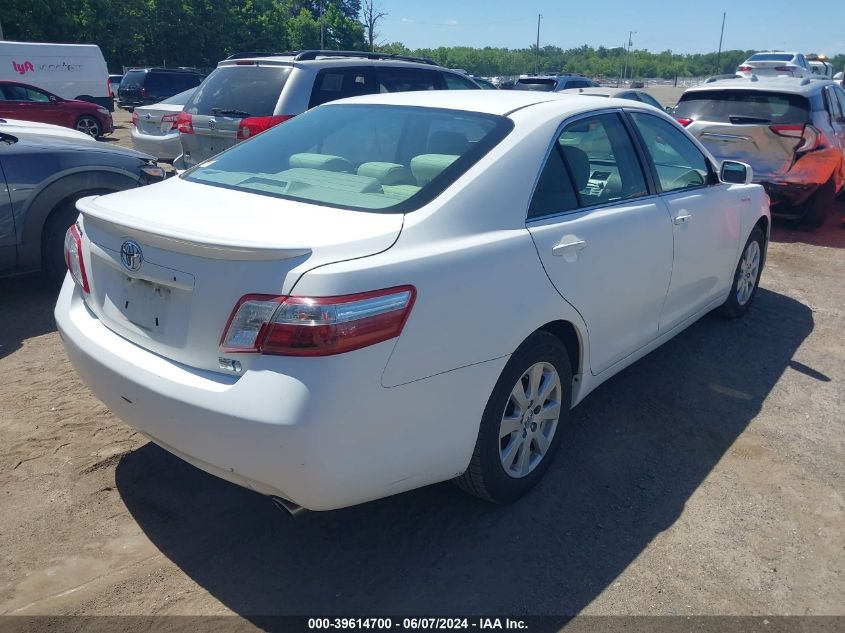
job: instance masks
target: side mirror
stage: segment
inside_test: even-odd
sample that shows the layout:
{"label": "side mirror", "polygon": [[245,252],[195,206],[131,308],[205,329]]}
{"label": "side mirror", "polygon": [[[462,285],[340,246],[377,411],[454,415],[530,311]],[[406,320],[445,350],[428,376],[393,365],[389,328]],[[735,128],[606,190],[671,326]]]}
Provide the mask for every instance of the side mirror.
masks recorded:
{"label": "side mirror", "polygon": [[60,100],[54,95],[50,95],[49,97],[49,101],[52,103],[56,103]]}
{"label": "side mirror", "polygon": [[673,114],[675,109],[675,106],[665,106],[664,109],[669,115]]}
{"label": "side mirror", "polygon": [[753,171],[750,165],[736,161],[723,161],[720,170],[720,180],[725,183],[732,184],[751,184],[753,177]]}

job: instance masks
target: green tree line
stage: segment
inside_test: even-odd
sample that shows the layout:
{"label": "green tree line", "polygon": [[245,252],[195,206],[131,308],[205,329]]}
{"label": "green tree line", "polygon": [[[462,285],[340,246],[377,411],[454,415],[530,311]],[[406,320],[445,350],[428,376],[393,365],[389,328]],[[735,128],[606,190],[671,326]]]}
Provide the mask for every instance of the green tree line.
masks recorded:
{"label": "green tree line", "polygon": [[[0,0],[0,15],[6,40],[99,44],[112,72],[127,66],[152,65],[191,66],[208,69],[227,56],[238,51],[279,51],[320,48],[321,26],[325,48],[337,50],[366,50],[365,29],[361,21],[361,0],[38,0]],[[573,72],[608,78],[618,77],[625,65],[626,49],[584,46],[567,49],[551,46],[515,49],[499,48],[444,47],[412,50],[397,42],[379,46],[380,51],[432,58],[443,66],[465,69],[471,73],[486,76],[514,75],[532,72]],[[686,54],[632,50],[628,56],[628,76],[665,78],[730,73],[754,51],[732,50],[720,53]],[[831,60],[838,71],[845,67],[845,54],[839,54]]]}

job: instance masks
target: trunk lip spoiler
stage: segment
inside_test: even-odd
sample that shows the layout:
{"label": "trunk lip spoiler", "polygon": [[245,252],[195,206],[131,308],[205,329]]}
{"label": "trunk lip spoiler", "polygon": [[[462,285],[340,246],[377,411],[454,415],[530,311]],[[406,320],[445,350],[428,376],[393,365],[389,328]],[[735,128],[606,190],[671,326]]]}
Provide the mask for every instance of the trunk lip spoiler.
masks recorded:
{"label": "trunk lip spoiler", "polygon": [[296,245],[281,245],[241,240],[231,240],[223,241],[214,236],[204,235],[177,229],[171,226],[153,224],[96,204],[97,195],[80,199],[77,203],[77,208],[83,216],[83,222],[92,221],[96,224],[117,226],[125,238],[133,238],[151,246],[212,259],[235,260],[275,260],[288,259],[310,255],[313,249]]}

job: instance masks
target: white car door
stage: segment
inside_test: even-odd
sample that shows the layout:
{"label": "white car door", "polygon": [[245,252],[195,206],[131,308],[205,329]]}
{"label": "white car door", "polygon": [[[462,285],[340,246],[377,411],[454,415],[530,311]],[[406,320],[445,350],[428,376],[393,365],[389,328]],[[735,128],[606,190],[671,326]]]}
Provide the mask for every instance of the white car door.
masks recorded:
{"label": "white car door", "polygon": [[660,332],[668,330],[705,307],[730,288],[738,254],[741,226],[741,205],[750,203],[750,198],[719,181],[709,160],[683,130],[661,117],[643,112],[631,112],[630,116],[643,141],[660,194],[660,201],[667,208],[672,224],[674,240],[674,260],[671,282],[660,320]]}
{"label": "white car door", "polygon": [[656,196],[650,195],[643,169],[620,110],[583,115],[565,124],[554,141],[532,197],[527,224],[547,274],[563,298],[579,311],[588,328],[591,372],[598,374],[657,337],[659,317],[670,280],[672,264],[672,226],[665,208]]}

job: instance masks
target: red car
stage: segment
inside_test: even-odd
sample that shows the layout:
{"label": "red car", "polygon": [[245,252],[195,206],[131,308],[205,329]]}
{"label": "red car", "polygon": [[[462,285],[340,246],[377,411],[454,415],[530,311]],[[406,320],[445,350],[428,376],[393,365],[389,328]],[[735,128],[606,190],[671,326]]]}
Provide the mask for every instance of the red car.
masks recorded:
{"label": "red car", "polygon": [[0,118],[19,119],[59,125],[75,129],[96,138],[113,131],[113,123],[111,115],[107,109],[96,104],[85,101],[64,99],[42,89],[18,82],[0,81]]}

